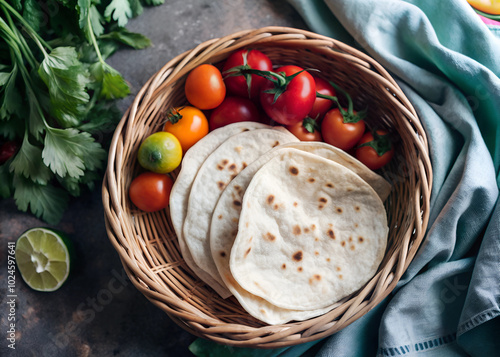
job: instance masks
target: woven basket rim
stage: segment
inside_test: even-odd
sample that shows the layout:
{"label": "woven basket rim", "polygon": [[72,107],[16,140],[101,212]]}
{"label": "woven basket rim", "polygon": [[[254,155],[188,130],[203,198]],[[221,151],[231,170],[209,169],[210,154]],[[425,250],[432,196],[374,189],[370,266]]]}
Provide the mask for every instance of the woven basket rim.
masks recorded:
{"label": "woven basket rim", "polygon": [[[426,135],[415,110],[391,75],[376,61],[368,55],[337,40],[308,31],[287,27],[273,26],[240,31],[217,39],[211,39],[171,59],[144,84],[116,127],[109,151],[108,164],[102,186],[102,194],[107,235],[120,258],[127,275],[137,289],[181,327],[194,335],[229,345],[262,348],[273,348],[289,346],[326,337],[345,327],[365,314],[390,294],[413,259],[423,239],[429,218],[430,193],[432,189],[432,172]],[[271,326],[252,326],[241,323],[228,323],[207,314],[192,304],[189,298],[179,299],[179,292],[188,297],[203,288],[203,284],[193,284],[188,292],[181,287],[167,287],[150,267],[151,259],[147,256],[148,242],[139,240],[133,235],[134,221],[143,217],[136,212],[132,215],[127,207],[126,188],[123,183],[125,173],[129,172],[133,163],[122,161],[134,149],[127,146],[133,136],[135,122],[149,115],[154,118],[160,110],[160,104],[166,95],[165,90],[184,77],[191,66],[224,56],[236,49],[256,44],[263,46],[277,46],[314,49],[321,55],[327,56],[332,52],[343,60],[352,62],[359,72],[376,80],[377,85],[392,94],[387,96],[402,118],[397,119],[400,130],[404,130],[409,149],[415,159],[409,176],[415,192],[406,195],[412,198],[410,207],[415,213],[411,218],[410,229],[405,233],[401,243],[386,259],[386,263],[363,289],[331,311],[319,317],[304,321]],[[168,214],[164,212],[157,219],[168,221]],[[167,269],[175,269],[183,263],[174,262]]]}

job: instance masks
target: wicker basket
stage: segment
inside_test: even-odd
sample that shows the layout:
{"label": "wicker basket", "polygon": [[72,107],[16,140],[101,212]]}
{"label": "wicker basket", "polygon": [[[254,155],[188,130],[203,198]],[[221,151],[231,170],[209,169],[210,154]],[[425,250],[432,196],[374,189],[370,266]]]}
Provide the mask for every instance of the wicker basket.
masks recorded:
{"label": "wicker basket", "polygon": [[[110,149],[108,166],[103,185],[103,200],[107,233],[118,254],[131,281],[148,299],[179,325],[192,334],[230,345],[263,348],[273,348],[293,345],[318,339],[335,333],[365,314],[391,292],[415,255],[424,235],[428,221],[432,172],[428,152],[426,135],[412,106],[390,75],[370,57],[336,40],[306,31],[280,27],[268,27],[260,29],[239,32],[223,38],[210,40],[171,60],[145,84],[117,127]],[[385,257],[376,275],[358,292],[340,302],[336,308],[322,316],[305,321],[269,326],[255,319],[245,312],[235,298],[223,299],[192,273],[183,260],[170,219],[168,209],[153,213],[138,212],[129,201],[127,192],[130,182],[138,172],[136,157],[139,145],[145,137],[159,129],[165,110],[172,106],[186,103],[183,86],[187,73],[199,64],[220,62],[234,51],[243,47],[251,47],[266,53],[275,64],[296,64],[305,68],[318,68],[324,77],[338,83],[352,94],[357,108],[370,107],[367,121],[396,133],[399,138],[397,153],[389,166],[382,173],[393,185],[392,193],[385,203],[390,227],[388,245]]]}

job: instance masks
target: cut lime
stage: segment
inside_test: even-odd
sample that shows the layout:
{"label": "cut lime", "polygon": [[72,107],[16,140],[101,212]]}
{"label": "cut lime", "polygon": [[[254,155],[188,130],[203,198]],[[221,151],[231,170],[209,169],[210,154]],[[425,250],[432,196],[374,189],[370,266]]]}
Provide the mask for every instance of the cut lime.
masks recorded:
{"label": "cut lime", "polygon": [[70,270],[72,245],[68,238],[62,234],[47,228],[33,228],[23,233],[18,239],[16,245],[16,260],[21,276],[28,286],[35,290],[39,291],[48,292],[57,290],[68,278]]}

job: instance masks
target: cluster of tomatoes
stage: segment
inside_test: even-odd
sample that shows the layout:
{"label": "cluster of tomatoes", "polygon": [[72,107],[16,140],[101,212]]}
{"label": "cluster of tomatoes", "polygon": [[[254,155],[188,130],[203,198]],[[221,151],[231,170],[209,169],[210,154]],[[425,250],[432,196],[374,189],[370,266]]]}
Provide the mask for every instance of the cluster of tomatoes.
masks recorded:
{"label": "cluster of tomatoes", "polygon": [[[369,132],[363,118],[365,112],[356,112],[349,94],[335,84],[318,76],[314,70],[307,70],[295,65],[286,65],[273,69],[273,63],[267,55],[255,49],[242,49],[231,54],[221,67],[208,64],[199,65],[188,74],[184,87],[185,96],[190,105],[173,108],[167,112],[162,134],[156,133],[147,138],[141,145],[138,156],[139,162],[148,172],[139,176],[132,182],[129,192],[130,198],[139,209],[153,211],[167,207],[172,181],[165,173],[172,171],[180,164],[183,153],[212,130],[235,122],[252,121],[284,126],[302,141],[324,141],[354,155],[367,166],[374,170],[384,166],[393,156],[394,151],[386,131]],[[347,102],[346,108],[341,105],[336,94],[342,94]]]}

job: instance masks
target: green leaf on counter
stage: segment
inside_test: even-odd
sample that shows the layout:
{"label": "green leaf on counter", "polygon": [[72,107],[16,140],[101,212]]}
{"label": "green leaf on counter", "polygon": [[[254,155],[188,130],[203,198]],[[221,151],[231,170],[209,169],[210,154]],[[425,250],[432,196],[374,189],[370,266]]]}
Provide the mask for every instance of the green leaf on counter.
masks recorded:
{"label": "green leaf on counter", "polygon": [[86,87],[89,81],[87,72],[83,65],[78,59],[77,53],[74,47],[58,47],[45,57],[39,68],[38,73],[43,81],[47,86],[49,90],[52,113],[62,127],[68,127],[78,125],[86,111],[86,105],[90,99],[89,95],[86,91]]}
{"label": "green leaf on counter", "polygon": [[91,66],[90,70],[91,74],[95,79],[96,81],[101,83],[102,87],[101,86],[100,97],[106,99],[113,99],[124,98],[130,93],[130,89],[128,85],[125,81],[120,73],[105,63],[103,62],[97,62]]}
{"label": "green leaf on counter", "polygon": [[34,182],[21,176],[14,175],[13,181],[14,189],[14,200],[19,210],[27,212],[29,208],[33,214],[50,224],[57,224],[60,220],[67,206],[68,200],[68,196],[65,191],[52,185],[41,185]]}
{"label": "green leaf on counter", "polygon": [[119,28],[118,30],[110,32],[104,35],[100,36],[100,39],[117,41],[121,43],[131,47],[135,49],[142,49],[150,46],[151,42],[148,38],[141,34],[128,31],[126,28]]}
{"label": "green leaf on counter", "polygon": [[144,2],[146,5],[150,5],[155,6],[160,5],[164,3],[164,0],[144,0]]}
{"label": "green leaf on counter", "polygon": [[112,18],[116,21],[120,27],[125,27],[129,19],[133,17],[133,13],[130,5],[129,0],[112,0],[110,4],[106,8],[104,14],[105,17]]}
{"label": "green leaf on counter", "polygon": [[62,177],[68,175],[74,178],[78,178],[84,175],[84,169],[94,170],[100,168],[106,156],[106,152],[101,146],[88,132],[81,132],[73,128],[65,129],[58,129],[49,127],[46,132],[45,141],[45,146],[42,152],[43,162],[56,174]]}
{"label": "green leaf on counter", "polygon": [[21,175],[32,180],[34,182],[45,186],[53,176],[53,174],[47,166],[45,166],[42,160],[42,149],[30,143],[27,135],[26,134],[20,149],[13,159],[10,165],[10,171],[17,175]]}

